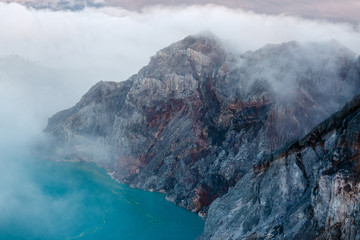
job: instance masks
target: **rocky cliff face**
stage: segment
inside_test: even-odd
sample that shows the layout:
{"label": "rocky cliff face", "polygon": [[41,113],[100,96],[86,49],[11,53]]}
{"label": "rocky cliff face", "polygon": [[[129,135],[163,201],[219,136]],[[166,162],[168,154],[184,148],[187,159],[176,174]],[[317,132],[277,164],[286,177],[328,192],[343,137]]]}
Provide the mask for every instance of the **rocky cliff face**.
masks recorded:
{"label": "rocky cliff face", "polygon": [[360,157],[359,153],[360,135],[360,95],[348,103],[338,112],[322,123],[302,139],[267,157],[257,164],[223,197],[217,200],[211,205],[204,233],[201,239],[360,239],[359,217],[360,197]]}
{"label": "rocky cliff face", "polygon": [[[149,64],[128,80],[120,83],[100,82],[87,93],[76,106],[56,114],[50,119],[46,130],[53,138],[51,154],[59,159],[93,161],[106,168],[113,177],[134,187],[166,193],[168,199],[183,207],[204,215],[213,201],[227,193],[230,187],[240,188],[245,182],[251,194],[259,189],[251,186],[253,181],[260,181],[253,169],[264,171],[261,166],[269,165],[264,159],[287,142],[302,137],[318,124],[348,101],[359,89],[359,62],[352,53],[335,42],[319,44],[302,44],[291,42],[278,45],[269,45],[261,49],[243,54],[235,54],[224,47],[216,37],[209,35],[199,35],[188,37],[158,52],[151,60]],[[295,157],[293,170],[281,174],[294,175],[293,181],[296,186],[296,194],[284,188],[284,193],[278,192],[273,194],[289,194],[288,199],[308,190],[311,179],[301,177],[307,166]],[[211,231],[220,213],[213,206],[204,237],[223,235]],[[256,224],[251,223],[241,234],[250,232]],[[288,179],[278,175],[279,185]],[[229,199],[236,196],[229,193],[223,199]],[[264,189],[264,194],[272,194],[271,189]],[[263,183],[270,183],[271,175]],[[221,201],[213,205],[221,208]],[[255,223],[260,224],[260,220],[254,219]],[[340,177],[337,184],[342,184]],[[300,171],[295,167],[300,165]]]}

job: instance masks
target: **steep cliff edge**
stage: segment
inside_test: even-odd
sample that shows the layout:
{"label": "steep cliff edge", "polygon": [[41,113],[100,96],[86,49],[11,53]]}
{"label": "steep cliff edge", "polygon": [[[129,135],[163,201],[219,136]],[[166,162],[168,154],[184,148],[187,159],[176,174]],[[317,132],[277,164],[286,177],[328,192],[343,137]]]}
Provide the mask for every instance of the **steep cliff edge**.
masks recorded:
{"label": "steep cliff edge", "polygon": [[128,80],[120,83],[102,82],[97,84],[72,108],[56,114],[50,119],[46,131],[53,137],[52,154],[55,158],[74,160],[93,161],[106,168],[113,177],[134,187],[166,193],[168,199],[181,206],[200,214],[206,214],[208,208],[215,199],[223,195],[240,180],[244,181],[255,165],[260,165],[265,156],[284,145],[287,141],[302,137],[332,113],[338,109],[359,91],[359,64],[352,53],[335,42],[303,44],[292,42],[276,45],[269,45],[261,49],[243,54],[235,54],[225,48],[216,37],[209,35],[199,35],[188,37],[160,51],[151,59],[149,64]]}
{"label": "steep cliff edge", "polygon": [[360,239],[360,217],[359,213],[360,201],[360,94],[339,111],[323,122],[302,139],[265,158],[244,176],[228,194],[217,200],[211,205],[204,232],[201,239]]}

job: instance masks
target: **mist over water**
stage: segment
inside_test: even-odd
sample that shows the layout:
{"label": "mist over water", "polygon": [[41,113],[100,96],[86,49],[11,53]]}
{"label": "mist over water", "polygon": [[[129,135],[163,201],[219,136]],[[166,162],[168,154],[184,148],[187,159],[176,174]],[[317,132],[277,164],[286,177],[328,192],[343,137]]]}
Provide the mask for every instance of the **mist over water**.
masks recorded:
{"label": "mist over water", "polygon": [[180,208],[166,201],[163,194],[150,193],[131,189],[112,180],[104,170],[88,164],[55,162],[39,158],[33,154],[33,147],[41,136],[42,129],[46,128],[47,118],[56,112],[75,104],[80,98],[97,80],[97,74],[93,75],[89,72],[65,71],[41,65],[17,56],[11,56],[0,59],[0,217],[0,239],[167,239],[169,235],[179,239],[193,239],[201,233],[204,223],[197,215]]}
{"label": "mist over water", "polygon": [[[132,189],[126,186],[115,183],[104,170],[92,165],[84,163],[53,162],[44,160],[32,159],[28,155],[8,156],[4,157],[12,162],[8,162],[6,171],[2,168],[0,188],[2,192],[0,200],[0,235],[2,239],[145,239],[168,239],[168,235],[173,239],[195,239],[202,231],[204,223],[199,217],[166,201],[163,194],[145,192]],[[22,168],[18,167],[21,162]]]}
{"label": "mist over water", "polygon": [[[88,78],[83,77],[90,73],[61,72],[49,67],[45,67],[17,56],[13,56],[0,59],[0,200],[0,239],[7,239],[168,239],[168,235],[180,239],[195,239],[203,230],[204,221],[197,216],[166,201],[163,194],[152,193],[131,189],[127,186],[118,184],[102,169],[90,164],[84,163],[54,162],[34,155],[33,147],[41,136],[42,129],[46,127],[47,117],[60,110],[69,107],[78,101],[83,93],[92,85],[93,76]],[[75,79],[80,75],[80,81]]]}

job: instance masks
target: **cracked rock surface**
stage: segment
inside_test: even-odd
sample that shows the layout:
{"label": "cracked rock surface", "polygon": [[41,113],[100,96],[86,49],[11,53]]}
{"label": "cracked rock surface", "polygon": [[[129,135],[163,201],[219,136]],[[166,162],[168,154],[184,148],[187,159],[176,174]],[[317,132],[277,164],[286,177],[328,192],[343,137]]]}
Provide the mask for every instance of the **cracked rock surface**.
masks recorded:
{"label": "cracked rock surface", "polygon": [[[106,169],[116,179],[137,188],[166,193],[167,199],[205,217],[211,204],[203,239],[269,238],[273,236],[295,236],[305,229],[312,236],[321,230],[323,237],[355,234],[352,227],[344,227],[345,222],[354,220],[339,215],[351,208],[355,211],[358,191],[356,174],[348,167],[340,171],[344,157],[352,154],[353,149],[337,148],[341,137],[351,141],[357,138],[350,132],[344,137],[339,129],[347,129],[341,126],[309,140],[312,147],[299,144],[301,151],[285,151],[283,146],[304,136],[358,93],[360,73],[359,61],[353,53],[335,42],[302,44],[294,42],[266,46],[258,50],[237,54],[225,47],[217,37],[210,35],[190,36],[159,51],[144,68],[124,82],[100,82],[91,88],[75,106],[56,114],[50,118],[46,131],[53,140],[49,148],[51,156],[57,159],[95,162]],[[332,209],[348,198],[348,205]],[[332,121],[341,124],[342,115]]]}
{"label": "cracked rock surface", "polygon": [[360,181],[360,154],[359,150],[360,138],[360,95],[348,103],[338,112],[322,123],[302,139],[264,159],[259,165],[255,165],[226,195],[218,199],[211,205],[205,227],[205,231],[200,239],[360,239],[360,217],[359,213]]}

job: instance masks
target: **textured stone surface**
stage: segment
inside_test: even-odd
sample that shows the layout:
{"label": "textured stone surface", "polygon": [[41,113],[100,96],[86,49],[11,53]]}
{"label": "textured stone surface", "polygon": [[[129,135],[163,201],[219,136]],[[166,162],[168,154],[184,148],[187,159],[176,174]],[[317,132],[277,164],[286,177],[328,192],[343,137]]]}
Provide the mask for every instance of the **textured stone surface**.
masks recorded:
{"label": "textured stone surface", "polygon": [[359,151],[360,137],[360,95],[349,103],[339,112],[335,114],[318,126],[304,138],[290,146],[264,159],[261,164],[256,166],[250,171],[224,196],[218,199],[211,205],[205,227],[205,231],[200,239],[360,239],[359,216],[359,203],[360,191],[359,165],[360,159]]}
{"label": "textured stone surface", "polygon": [[[106,168],[113,177],[134,187],[154,191],[165,192],[168,200],[199,214],[206,214],[208,208],[215,199],[227,193],[230,187],[246,186],[246,196],[236,202],[249,204],[230,211],[228,216],[240,214],[248,209],[253,211],[253,217],[246,220],[237,233],[246,234],[256,227],[267,229],[256,213],[261,212],[270,216],[277,222],[293,197],[311,198],[308,190],[309,180],[316,177],[313,169],[321,163],[302,163],[296,155],[291,158],[281,157],[274,164],[279,164],[279,169],[273,169],[277,184],[268,189],[261,185],[262,179],[253,170],[260,172],[269,167],[270,162],[263,162],[266,157],[289,141],[302,137],[318,124],[348,101],[359,89],[359,64],[352,53],[335,42],[319,44],[302,44],[291,42],[278,45],[268,45],[261,49],[238,55],[226,49],[216,37],[209,35],[198,35],[188,37],[160,51],[151,59],[149,64],[128,80],[120,83],[102,82],[97,84],[72,108],[56,114],[50,119],[46,131],[53,137],[52,154],[55,158],[74,160],[93,161]],[[261,204],[254,208],[248,203],[257,191],[261,196]],[[324,154],[324,148],[318,147],[301,154],[312,156]],[[331,149],[337,138],[328,136],[330,140],[325,142]],[[273,205],[267,193],[279,197]],[[332,184],[329,179],[323,178],[322,185]],[[230,207],[217,202],[218,209]],[[289,175],[296,177],[291,183],[287,182]],[[269,175],[263,182],[269,182],[273,178]],[[287,168],[282,168],[282,162],[288,162]],[[304,225],[294,220],[299,228]],[[253,186],[247,182],[258,182]],[[277,228],[271,231],[285,231]],[[302,177],[307,170],[307,178]],[[208,226],[214,228],[210,221]],[[231,197],[227,194],[224,199]]]}

